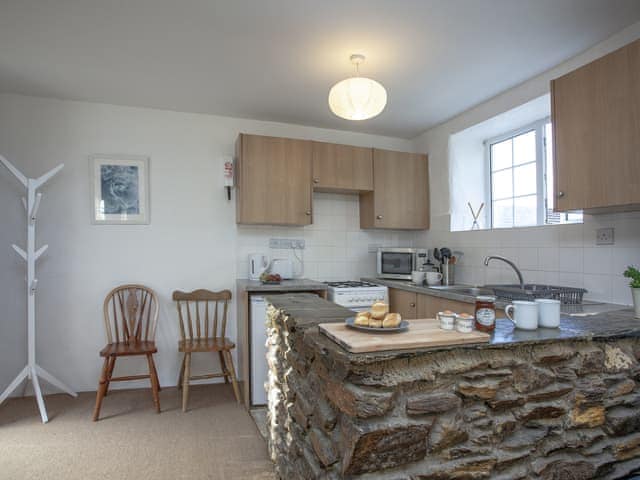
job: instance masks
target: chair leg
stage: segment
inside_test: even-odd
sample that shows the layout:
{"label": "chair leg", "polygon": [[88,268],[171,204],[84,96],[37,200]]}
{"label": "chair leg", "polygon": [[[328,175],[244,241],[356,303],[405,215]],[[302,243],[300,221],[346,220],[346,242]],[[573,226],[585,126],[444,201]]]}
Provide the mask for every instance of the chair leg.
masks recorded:
{"label": "chair leg", "polygon": [[229,372],[226,366],[225,367],[225,362],[224,357],[222,351],[218,352],[220,364],[224,378],[225,384],[229,384]]}
{"label": "chair leg", "polygon": [[157,413],[160,413],[159,388],[157,373],[153,359],[153,355],[148,352],[147,357],[149,369],[150,379],[152,390],[153,400]]}
{"label": "chair leg", "polygon": [[161,392],[162,390],[162,388],[159,381],[157,370],[155,367],[155,362],[154,364],[154,368],[155,376],[158,392]]}
{"label": "chair leg", "polygon": [[189,391],[189,385],[191,362],[191,353],[187,352],[185,355],[185,364],[183,378],[183,394],[182,409],[185,413],[187,410]]}
{"label": "chair leg", "polygon": [[111,378],[112,378],[116,360],[115,356],[111,357],[109,357],[109,363],[107,375],[106,380],[106,384],[104,394],[105,398],[108,394],[108,390],[110,385]]}
{"label": "chair leg", "polygon": [[224,357],[226,361],[226,365],[231,377],[234,393],[238,403],[241,403],[241,397],[239,389],[237,382],[232,356],[230,351],[226,350],[224,352]]}
{"label": "chair leg", "polygon": [[178,382],[177,387],[179,389],[183,388],[182,387],[185,366],[186,352],[183,356],[183,357],[180,369]]}
{"label": "chair leg", "polygon": [[96,396],[96,401],[94,410],[93,415],[93,421],[98,421],[99,417],[102,401],[106,392],[108,371],[110,362],[109,357],[105,358]]}

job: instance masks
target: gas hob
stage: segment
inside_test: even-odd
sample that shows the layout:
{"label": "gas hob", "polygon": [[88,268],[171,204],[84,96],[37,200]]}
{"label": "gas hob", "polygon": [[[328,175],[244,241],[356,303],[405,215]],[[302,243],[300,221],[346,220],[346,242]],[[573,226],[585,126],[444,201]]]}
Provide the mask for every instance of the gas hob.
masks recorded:
{"label": "gas hob", "polygon": [[328,286],[328,300],[352,310],[357,311],[368,310],[375,301],[381,301],[388,302],[388,291],[387,287],[378,285],[372,283],[359,281],[345,281],[343,282],[325,282]]}

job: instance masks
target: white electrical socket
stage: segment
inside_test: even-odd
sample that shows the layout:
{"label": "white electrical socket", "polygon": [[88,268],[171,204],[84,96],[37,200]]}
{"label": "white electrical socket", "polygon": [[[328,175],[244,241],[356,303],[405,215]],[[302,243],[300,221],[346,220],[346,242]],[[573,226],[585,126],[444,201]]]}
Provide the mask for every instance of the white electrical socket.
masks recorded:
{"label": "white electrical socket", "polygon": [[275,249],[305,249],[305,239],[275,238],[270,238],[269,243],[269,247]]}
{"label": "white electrical socket", "polygon": [[596,233],[596,245],[614,245],[614,228],[599,228]]}

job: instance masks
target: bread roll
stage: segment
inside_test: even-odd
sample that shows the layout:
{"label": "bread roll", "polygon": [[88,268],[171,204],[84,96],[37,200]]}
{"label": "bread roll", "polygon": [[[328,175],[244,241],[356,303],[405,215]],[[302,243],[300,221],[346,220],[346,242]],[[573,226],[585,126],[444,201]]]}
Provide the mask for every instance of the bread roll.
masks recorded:
{"label": "bread roll", "polygon": [[385,317],[382,324],[383,328],[394,328],[398,327],[401,323],[401,315],[398,313],[388,313]]}
{"label": "bread roll", "polygon": [[371,316],[373,319],[382,321],[385,317],[389,310],[388,304],[381,302],[377,302],[372,305],[371,310]]}
{"label": "bread roll", "polygon": [[370,322],[370,318],[371,314],[368,312],[360,312],[356,315],[354,323],[356,325],[365,326],[369,326]]}
{"label": "bread roll", "polygon": [[372,318],[369,323],[369,327],[376,328],[382,328],[383,326],[383,320],[380,320]]}

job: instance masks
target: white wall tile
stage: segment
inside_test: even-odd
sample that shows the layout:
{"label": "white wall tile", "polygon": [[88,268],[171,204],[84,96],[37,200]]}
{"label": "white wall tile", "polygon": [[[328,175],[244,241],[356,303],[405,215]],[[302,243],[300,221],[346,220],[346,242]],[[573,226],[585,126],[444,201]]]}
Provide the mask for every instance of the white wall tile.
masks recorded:
{"label": "white wall tile", "polygon": [[538,250],[539,266],[540,270],[547,272],[555,272],[559,271],[559,247],[543,247]]}
{"label": "white wall tile", "polygon": [[583,287],[589,291],[585,294],[585,298],[595,300],[608,301],[612,296],[612,277],[609,275],[584,274],[583,279],[584,280]]}
{"label": "white wall tile", "polygon": [[616,275],[621,275],[629,265],[637,267],[635,268],[640,268],[640,248],[621,247],[623,248],[612,248],[612,255],[611,274]]}
{"label": "white wall tile", "polygon": [[538,270],[539,266],[539,256],[537,247],[519,247],[517,250],[517,264],[520,269],[534,270]]}
{"label": "white wall tile", "polygon": [[582,288],[584,284],[583,274],[574,273],[558,272],[558,280],[557,284],[560,286],[574,287],[578,288]]}
{"label": "white wall tile", "polygon": [[583,249],[579,248],[559,248],[559,272],[583,273]]}
{"label": "white wall tile", "polygon": [[605,246],[598,247],[590,247],[584,248],[584,268],[583,270],[585,274],[592,274],[607,275],[616,273],[612,271],[612,248]]}
{"label": "white wall tile", "polygon": [[614,275],[610,277],[612,292],[612,296],[611,301],[614,303],[626,305],[633,305],[631,290],[629,286],[629,280],[621,275]]}

